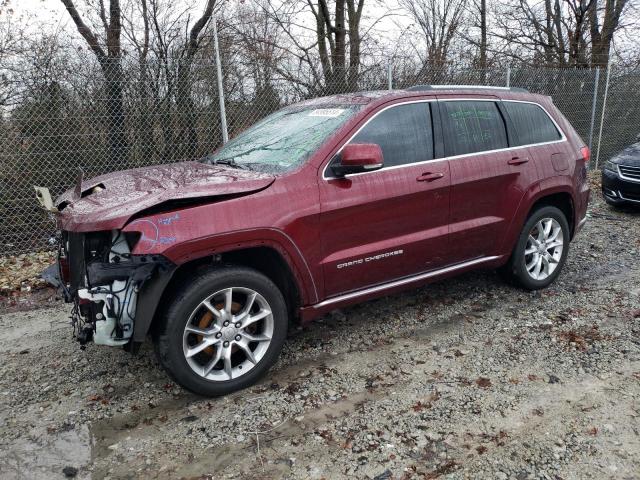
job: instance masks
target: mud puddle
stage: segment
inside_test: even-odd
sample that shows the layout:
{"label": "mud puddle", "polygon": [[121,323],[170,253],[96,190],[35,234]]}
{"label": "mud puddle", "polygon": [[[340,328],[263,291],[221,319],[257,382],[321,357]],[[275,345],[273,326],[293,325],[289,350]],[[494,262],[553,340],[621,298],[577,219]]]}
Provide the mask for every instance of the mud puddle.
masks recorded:
{"label": "mud puddle", "polygon": [[77,470],[77,479],[91,479],[91,473],[88,468],[92,460],[91,454],[94,442],[90,429],[87,425],[80,425],[73,429],[52,433],[44,432],[33,432],[27,436],[16,440],[5,450],[0,454],[0,477],[4,479],[23,478],[29,478],[33,480],[45,480],[64,477],[63,469],[71,467]]}

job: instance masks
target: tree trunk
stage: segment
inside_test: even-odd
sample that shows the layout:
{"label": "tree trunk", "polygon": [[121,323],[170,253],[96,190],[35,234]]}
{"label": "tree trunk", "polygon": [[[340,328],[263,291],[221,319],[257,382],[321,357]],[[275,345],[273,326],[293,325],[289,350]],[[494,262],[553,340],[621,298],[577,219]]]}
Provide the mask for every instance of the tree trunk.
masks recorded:
{"label": "tree trunk", "polygon": [[348,87],[349,91],[356,91],[358,88],[358,79],[360,63],[361,47],[360,22],[364,5],[364,0],[358,0],[357,7],[353,0],[347,0],[348,16],[349,30],[348,28],[349,38],[349,58]]}
{"label": "tree trunk", "polygon": [[120,58],[113,58],[109,57],[101,63],[102,71],[105,79],[106,109],[108,118],[107,130],[107,134],[109,153],[109,158],[111,162],[126,163],[128,156],[128,145],[125,128],[125,117],[123,91],[123,73]]}
{"label": "tree trunk", "polygon": [[344,92],[347,88],[346,73],[346,39],[345,16],[345,0],[336,0],[335,25],[335,49],[333,55],[333,78],[332,80],[333,86],[332,90],[336,93]]}
{"label": "tree trunk", "polygon": [[592,53],[591,60],[592,66],[603,67],[607,65],[609,60],[609,56],[614,34],[619,27],[620,19],[622,12],[626,6],[627,0],[606,0],[604,17],[602,25],[600,28],[597,9],[597,1],[592,2],[589,9],[589,17]]}
{"label": "tree trunk", "polygon": [[105,81],[105,96],[107,116],[107,131],[109,158],[112,163],[126,162],[128,155],[128,147],[125,129],[125,119],[123,93],[123,73],[121,61],[121,17],[120,0],[111,0],[109,11],[109,22],[107,22],[105,13],[103,8],[100,13],[105,27],[106,43],[107,51],[104,50],[97,36],[84,22],[78,12],[72,0],[61,0],[80,34],[94,53],[100,65]]}
{"label": "tree trunk", "polygon": [[196,122],[197,122],[196,109],[193,101],[191,87],[191,71],[193,60],[199,48],[200,36],[213,14],[213,9],[215,4],[215,0],[208,0],[202,15],[194,25],[189,33],[189,37],[185,46],[185,54],[178,67],[178,71],[176,83],[176,103],[180,125],[178,135],[179,146],[178,151],[181,158],[192,157],[198,155],[198,140]]}
{"label": "tree trunk", "polygon": [[192,98],[191,85],[191,76],[192,58],[186,58],[179,63],[176,85],[176,104],[179,121],[178,141],[177,150],[180,159],[194,158],[198,148],[198,139],[196,127],[197,117],[195,112],[196,108]]}
{"label": "tree trunk", "polygon": [[487,79],[487,50],[488,46],[487,33],[487,11],[486,0],[480,0],[480,33],[479,56],[479,66],[483,83],[486,83]]}

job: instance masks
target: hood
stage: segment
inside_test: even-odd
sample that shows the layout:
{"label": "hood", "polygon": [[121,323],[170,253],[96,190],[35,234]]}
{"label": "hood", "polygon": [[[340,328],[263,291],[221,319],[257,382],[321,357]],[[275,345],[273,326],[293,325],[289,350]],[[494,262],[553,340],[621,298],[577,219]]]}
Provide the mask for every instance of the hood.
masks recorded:
{"label": "hood", "polygon": [[176,202],[202,201],[207,202],[218,197],[250,193],[266,188],[274,181],[275,177],[264,173],[237,169],[220,165],[212,165],[195,162],[183,162],[174,164],[147,167],[110,173],[82,182],[81,191],[81,198],[75,198],[74,189],[70,189],[58,198],[55,203],[60,212],[58,224],[62,230],[83,231],[105,230],[122,228],[132,216],[147,209],[160,207],[164,204],[169,208]]}
{"label": "hood", "polygon": [[621,165],[636,166],[640,167],[640,142],[631,145],[626,148],[611,158],[611,162]]}

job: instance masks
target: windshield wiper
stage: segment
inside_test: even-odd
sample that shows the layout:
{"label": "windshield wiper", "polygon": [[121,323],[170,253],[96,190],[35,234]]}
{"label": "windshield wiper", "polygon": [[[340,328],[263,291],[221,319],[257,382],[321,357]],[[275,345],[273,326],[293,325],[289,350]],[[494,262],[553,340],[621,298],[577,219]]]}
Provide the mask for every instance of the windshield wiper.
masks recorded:
{"label": "windshield wiper", "polygon": [[248,166],[241,164],[237,163],[233,158],[224,158],[220,159],[210,161],[212,162],[210,163],[214,165],[219,164],[232,167],[233,168],[241,169],[246,170],[252,170]]}

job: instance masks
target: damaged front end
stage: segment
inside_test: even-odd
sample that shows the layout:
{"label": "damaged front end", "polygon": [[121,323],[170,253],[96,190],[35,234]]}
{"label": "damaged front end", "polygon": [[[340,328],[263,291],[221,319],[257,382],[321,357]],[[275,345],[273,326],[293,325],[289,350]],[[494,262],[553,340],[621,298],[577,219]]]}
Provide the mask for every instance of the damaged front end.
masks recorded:
{"label": "damaged front end", "polygon": [[145,337],[161,293],[176,266],[160,255],[136,255],[130,253],[140,235],[114,230],[88,233],[65,231],[61,233],[57,266],[61,289],[67,302],[74,303],[71,317],[75,337],[83,345],[92,340],[97,344],[112,346],[124,346],[132,352]]}

